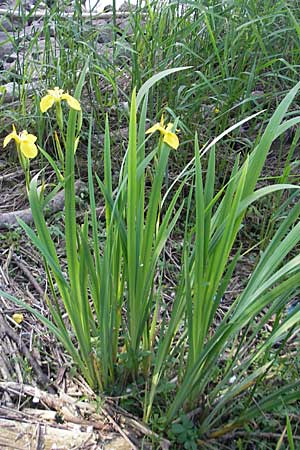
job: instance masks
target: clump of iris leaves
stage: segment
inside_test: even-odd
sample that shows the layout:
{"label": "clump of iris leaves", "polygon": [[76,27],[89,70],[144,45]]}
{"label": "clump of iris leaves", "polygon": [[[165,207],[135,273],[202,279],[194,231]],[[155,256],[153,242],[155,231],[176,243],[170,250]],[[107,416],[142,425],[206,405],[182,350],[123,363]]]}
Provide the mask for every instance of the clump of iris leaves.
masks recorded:
{"label": "clump of iris leaves", "polygon": [[[66,19],[58,2],[54,2],[43,22],[43,28],[34,34],[25,60],[44,32],[45,46],[40,72],[45,74],[45,87],[59,86],[72,91],[79,100],[84,85],[94,112],[85,111],[81,136],[88,149],[88,179],[90,212],[80,225],[76,218],[74,188],[74,146],[78,124],[75,110],[70,112],[66,124],[64,182],[60,181],[65,191],[65,236],[67,267],[66,275],[43,215],[44,201],[39,195],[39,179],[32,179],[29,198],[35,221],[35,229],[23,227],[44,258],[50,283],[49,304],[52,320],[46,320],[28,305],[13,299],[33,313],[54,333],[90,386],[99,394],[130,388],[135,395],[128,402],[152,428],[168,434],[178,448],[214,445],[215,440],[242,430],[251,434],[251,425],[259,423],[263,431],[280,431],[277,441],[286,434],[291,447],[293,440],[289,412],[297,409],[300,394],[295,369],[298,363],[289,356],[288,349],[299,328],[299,224],[298,177],[289,175],[297,164],[295,153],[298,137],[297,126],[299,119],[295,99],[298,94],[299,12],[292,1],[240,1],[233,2],[149,2],[132,13],[124,30],[116,28],[116,15],[113,10],[111,34],[114,45],[112,56],[98,55],[95,42],[100,35],[92,20],[85,22],[79,2],[75,2],[74,15]],[[158,123],[163,112],[180,132],[180,147],[175,153],[157,137],[146,138],[146,122]],[[39,115],[38,102],[31,102],[33,115],[26,117],[26,92],[20,90],[20,111],[9,112],[27,125],[30,121],[38,128],[40,145],[56,125]],[[252,270],[242,282],[241,293],[232,296],[227,310],[222,310],[222,301],[247,252],[254,245],[259,251]],[[249,208],[255,214],[255,204],[266,204],[266,224],[251,240],[249,247],[241,239]],[[120,173],[113,172],[112,129],[126,125],[129,130],[129,142],[124,141]],[[175,245],[178,258],[175,286],[166,286],[165,270],[174,235],[181,238]],[[105,239],[100,246],[95,199],[101,195],[106,208]],[[275,141],[278,167],[274,167],[271,183],[258,183]],[[106,131],[102,148],[93,145],[92,135],[101,130]],[[48,30],[50,23],[54,26],[59,53],[56,57]],[[21,67],[22,81],[28,83],[31,76],[30,64]],[[103,157],[103,169],[95,176],[92,159]],[[267,421],[271,412],[278,420],[276,427]],[[123,78],[130,80],[129,91],[123,90]],[[258,436],[256,445],[269,449]],[[11,72],[3,75],[9,80],[18,76]],[[284,140],[290,129],[293,137],[288,143]],[[99,80],[111,90],[102,92]],[[24,27],[30,13],[23,11]],[[238,447],[241,438],[232,438]],[[87,55],[90,59],[82,72]],[[67,311],[68,321],[62,320]]]}

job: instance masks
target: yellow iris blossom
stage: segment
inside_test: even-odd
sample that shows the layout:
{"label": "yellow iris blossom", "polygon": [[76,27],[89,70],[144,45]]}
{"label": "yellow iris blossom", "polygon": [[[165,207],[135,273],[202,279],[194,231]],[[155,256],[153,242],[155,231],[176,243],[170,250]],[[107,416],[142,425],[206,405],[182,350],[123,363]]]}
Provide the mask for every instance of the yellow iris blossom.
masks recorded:
{"label": "yellow iris blossom", "polygon": [[70,108],[71,108],[75,110],[80,111],[81,109],[80,103],[73,97],[67,93],[57,87],[53,88],[55,89],[49,90],[48,89],[48,94],[41,99],[40,104],[40,108],[42,113],[46,112],[49,109],[56,103],[60,103],[62,100],[66,100]]}
{"label": "yellow iris blossom", "polygon": [[35,158],[38,152],[37,146],[35,144],[37,137],[32,134],[30,134],[25,130],[18,134],[17,134],[14,124],[13,127],[13,131],[5,137],[3,144],[4,149],[12,139],[13,140],[17,143],[17,147],[26,158]]}
{"label": "yellow iris blossom", "polygon": [[171,131],[173,127],[173,123],[169,123],[165,128],[164,123],[164,117],[162,116],[160,123],[157,123],[146,131],[146,134],[149,134],[158,131],[163,135],[163,142],[170,146],[172,148],[176,150],[177,149],[179,145],[179,141],[178,137],[175,133]]}

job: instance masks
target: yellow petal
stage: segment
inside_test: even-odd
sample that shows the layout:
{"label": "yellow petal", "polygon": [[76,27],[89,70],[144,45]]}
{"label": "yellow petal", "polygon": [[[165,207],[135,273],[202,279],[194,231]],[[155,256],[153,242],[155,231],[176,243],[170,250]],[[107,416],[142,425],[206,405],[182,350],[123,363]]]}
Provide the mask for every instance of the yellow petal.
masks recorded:
{"label": "yellow petal", "polygon": [[24,319],[24,317],[22,313],[15,313],[12,315],[12,319],[18,324],[20,324]]}
{"label": "yellow petal", "polygon": [[10,134],[6,136],[3,142],[3,147],[4,149],[13,138],[17,143],[18,143],[20,139],[16,132],[16,129],[14,125],[12,125],[13,130]]}
{"label": "yellow petal", "polygon": [[40,109],[42,113],[46,112],[47,110],[53,106],[55,100],[54,100],[53,96],[49,95],[47,95],[43,97],[40,102]]}
{"label": "yellow petal", "polygon": [[163,127],[162,127],[160,123],[156,123],[155,125],[148,129],[145,133],[145,134],[149,134],[154,132],[157,131],[163,132],[165,131]]}
{"label": "yellow petal", "polygon": [[63,93],[63,90],[58,87],[54,87],[54,89],[53,90],[49,90],[47,91],[49,95],[53,97],[53,99],[58,101],[61,100],[61,97]]}
{"label": "yellow petal", "polygon": [[160,122],[161,127],[164,127],[164,115],[162,114]]}
{"label": "yellow petal", "polygon": [[173,127],[173,123],[170,122],[167,126],[166,129],[167,132],[170,132],[171,131]]}
{"label": "yellow petal", "polygon": [[37,138],[35,135],[31,134],[27,134],[26,139],[29,143],[34,144],[36,142]]}
{"label": "yellow petal", "polygon": [[172,148],[176,150],[178,148],[179,144],[179,140],[176,134],[171,132],[165,132],[163,141],[167,144]]}
{"label": "yellow petal", "polygon": [[20,145],[20,149],[24,156],[28,158],[35,158],[38,152],[37,146],[33,143],[28,141],[22,141]]}
{"label": "yellow petal", "polygon": [[3,142],[3,148],[4,148],[8,145],[11,140],[15,138],[15,137],[14,133],[10,133],[10,134],[6,136]]}
{"label": "yellow petal", "polygon": [[75,110],[79,111],[81,110],[80,103],[75,98],[68,94],[62,94],[61,97],[62,100],[66,100],[70,108],[74,109]]}

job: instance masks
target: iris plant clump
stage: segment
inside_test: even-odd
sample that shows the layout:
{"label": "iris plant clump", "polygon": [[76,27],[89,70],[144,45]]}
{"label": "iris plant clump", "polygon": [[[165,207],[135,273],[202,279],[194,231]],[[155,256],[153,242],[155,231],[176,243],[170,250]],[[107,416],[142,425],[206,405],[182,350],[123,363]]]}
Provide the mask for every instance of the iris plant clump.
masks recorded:
{"label": "iris plant clump", "polygon": [[[1,291],[2,295],[34,314],[59,340],[71,357],[78,370],[96,393],[113,391],[135,381],[143,382],[141,397],[143,419],[149,423],[154,410],[161,413],[163,426],[167,427],[184,411],[200,408],[198,436],[215,438],[242,426],[258,415],[300,399],[299,383],[289,383],[277,389],[276,393],[254,400],[255,387],[277,375],[273,368],[275,359],[280,357],[280,347],[300,327],[300,307],[295,308],[287,315],[284,306],[299,293],[300,277],[300,257],[295,250],[300,241],[300,204],[296,204],[286,213],[242,291],[232,302],[218,326],[214,326],[220,305],[241,255],[236,242],[248,207],[260,198],[283,189],[295,192],[300,187],[289,184],[276,184],[256,189],[256,185],[272,142],[288,129],[300,122],[300,116],[285,118],[288,109],[300,87],[300,82],[290,91],[278,106],[257,145],[244,161],[237,158],[226,186],[216,191],[216,147],[222,137],[259,114],[247,117],[229,128],[200,150],[196,132],[194,143],[194,157],[169,187],[164,186],[170,151],[178,148],[177,120],[165,126],[164,118],[146,131],[148,92],[158,79],[187,67],[165,70],[154,76],[143,85],[137,95],[134,89],[131,99],[128,146],[120,172],[117,186],[113,185],[109,121],[106,117],[103,153],[104,163],[104,179],[94,174],[92,163],[93,116],[90,120],[88,146],[88,183],[90,208],[81,224],[76,216],[75,185],[75,152],[80,134],[81,108],[79,101],[87,68],[83,70],[73,97],[56,87],[40,101],[41,112],[46,112],[55,104],[58,129],[56,139],[61,141],[63,177],[52,158],[48,159],[58,176],[58,187],[65,190],[65,225],[64,234],[66,262],[61,260],[61,252],[57,252],[44,216],[45,198],[40,194],[38,174],[26,183],[36,231],[20,220],[21,225],[44,259],[49,288],[47,298],[52,320],[47,319],[27,303]],[[172,305],[166,303],[163,295],[164,275],[162,263],[167,242],[179,219],[185,226],[177,286],[174,290]],[[4,141],[5,146],[12,138],[26,160],[37,153],[35,136],[23,132],[19,135],[14,130]],[[105,207],[105,240],[100,242],[95,195],[95,181],[102,196]],[[66,127],[61,103],[65,99],[70,108]],[[159,143],[153,145],[146,135],[160,131]],[[209,155],[205,175],[201,165],[203,154]],[[165,404],[156,400],[168,385]],[[241,413],[238,402],[246,397],[245,410]],[[188,196],[182,195],[185,187],[189,189]],[[255,345],[255,352],[249,351]]]}

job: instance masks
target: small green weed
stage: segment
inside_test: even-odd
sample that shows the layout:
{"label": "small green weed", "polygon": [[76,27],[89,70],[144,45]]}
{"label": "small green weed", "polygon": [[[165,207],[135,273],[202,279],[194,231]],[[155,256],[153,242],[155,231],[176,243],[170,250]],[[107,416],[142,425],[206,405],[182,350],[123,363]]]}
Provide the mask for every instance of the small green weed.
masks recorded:
{"label": "small green weed", "polygon": [[198,450],[197,439],[197,430],[194,425],[192,421],[185,415],[181,415],[176,422],[172,424],[171,429],[168,435],[169,438],[174,445],[174,448],[179,448],[189,450]]}

